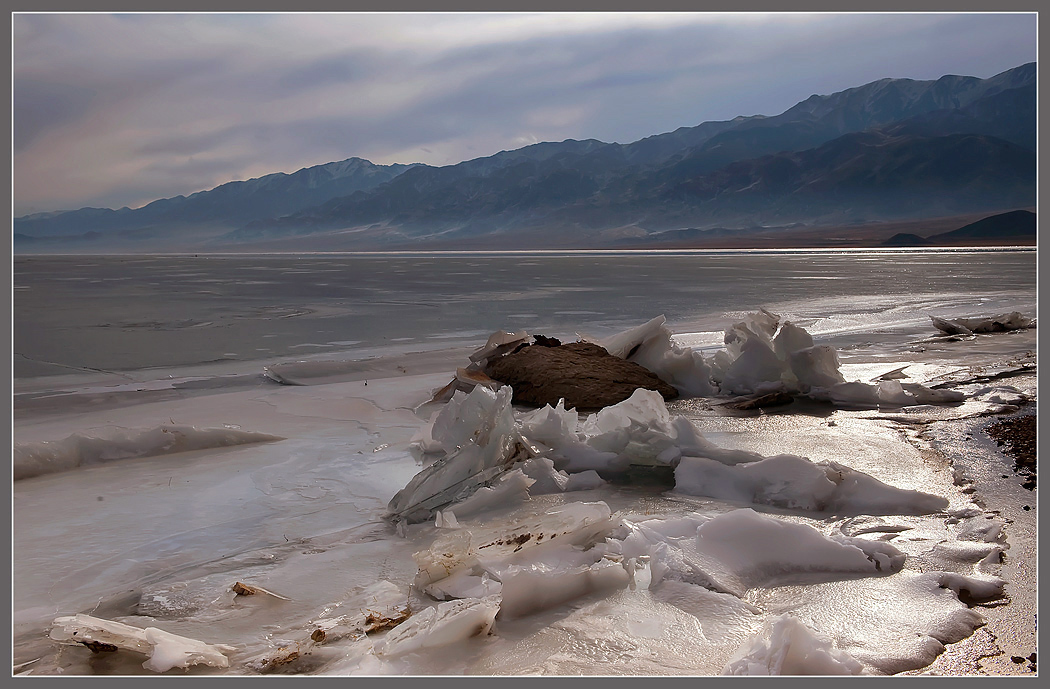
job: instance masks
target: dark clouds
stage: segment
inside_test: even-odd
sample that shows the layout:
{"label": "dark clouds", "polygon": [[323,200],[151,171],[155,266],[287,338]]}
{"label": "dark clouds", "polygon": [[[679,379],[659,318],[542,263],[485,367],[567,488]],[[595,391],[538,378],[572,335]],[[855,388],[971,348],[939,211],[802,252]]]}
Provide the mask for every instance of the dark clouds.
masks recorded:
{"label": "dark clouds", "polygon": [[212,15],[14,15],[15,214],[88,205],[118,207],[211,188],[225,182],[358,156],[380,163],[415,162],[450,164],[538,141],[593,138],[624,143],[685,126],[742,115],[777,114],[815,93],[826,94],[885,77],[933,79],[947,73],[987,77],[1036,58],[1035,14],[650,15],[636,14],[453,14]]}

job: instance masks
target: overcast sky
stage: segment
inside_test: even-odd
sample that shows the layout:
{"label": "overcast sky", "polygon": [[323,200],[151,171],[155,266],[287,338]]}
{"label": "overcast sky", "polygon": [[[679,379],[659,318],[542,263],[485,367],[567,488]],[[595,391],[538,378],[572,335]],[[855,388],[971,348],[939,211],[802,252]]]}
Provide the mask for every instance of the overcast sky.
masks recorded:
{"label": "overcast sky", "polygon": [[829,94],[885,77],[931,79],[950,73],[984,78],[1036,59],[1036,14],[637,14],[18,14],[13,17],[14,215],[87,206],[118,208],[212,188],[220,184],[359,156],[378,164],[421,162],[442,166],[541,141],[590,138],[623,143],[686,126],[743,115],[776,115],[813,94]]}

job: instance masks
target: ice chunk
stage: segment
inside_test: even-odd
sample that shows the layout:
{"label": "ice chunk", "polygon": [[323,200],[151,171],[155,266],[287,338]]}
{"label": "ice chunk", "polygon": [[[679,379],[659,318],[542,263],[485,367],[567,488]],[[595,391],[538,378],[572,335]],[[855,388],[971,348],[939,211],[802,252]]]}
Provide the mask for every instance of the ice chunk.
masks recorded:
{"label": "ice chunk", "polygon": [[126,649],[150,656],[142,667],[157,672],[165,672],[175,667],[185,668],[192,665],[201,664],[223,668],[230,664],[225,654],[236,649],[232,646],[219,644],[213,645],[198,640],[169,633],[154,627],[141,628],[83,614],[55,618],[49,635],[51,639],[65,643],[82,644],[92,649],[109,650]]}
{"label": "ice chunk", "polygon": [[499,329],[489,337],[485,345],[470,355],[470,361],[477,364],[482,364],[488,359],[498,357],[530,339],[530,335],[524,330],[511,333]]}
{"label": "ice chunk", "polygon": [[486,572],[500,581],[502,599],[499,617],[519,617],[562,604],[588,594],[602,591],[625,588],[630,580],[630,575],[619,562],[606,558],[602,548],[594,547],[582,552],[569,545],[533,550],[529,558],[499,561],[482,561],[481,565]]}
{"label": "ice chunk", "polygon": [[1000,332],[1035,327],[1036,323],[1035,319],[1030,319],[1018,312],[1011,312],[994,316],[986,317],[947,319],[931,316],[931,320],[936,328],[949,335],[971,335],[975,333],[981,333]]}
{"label": "ice chunk", "polygon": [[862,673],[863,665],[844,650],[835,648],[832,642],[821,638],[811,629],[789,614],[783,614],[767,622],[762,631],[743,646],[726,665],[722,671],[722,675],[857,675]]}
{"label": "ice chunk", "polygon": [[510,560],[519,562],[528,557],[531,550],[549,548],[562,544],[579,545],[592,545],[598,537],[608,532],[614,525],[609,507],[603,502],[577,502],[550,509],[539,515],[524,517],[506,525],[492,526],[473,525],[442,532],[427,550],[417,552],[413,556],[418,568],[414,586],[422,590],[434,583],[463,570],[471,570],[483,560],[490,563]]}
{"label": "ice chunk", "polygon": [[165,425],[147,429],[129,429],[115,428],[92,435],[76,433],[61,440],[15,444],[13,455],[13,479],[18,480],[104,462],[263,442],[273,442],[283,440],[280,436],[228,428],[200,428],[182,425]]}
{"label": "ice chunk", "polygon": [[781,360],[787,360],[791,354],[814,347],[814,341],[811,335],[804,329],[788,321],[784,323],[773,340],[773,350]]}
{"label": "ice chunk", "polygon": [[500,606],[499,596],[489,596],[484,598],[457,599],[441,603],[434,607],[430,607],[416,613],[406,622],[393,630],[373,645],[377,656],[396,656],[426,648],[445,646],[461,642],[473,637],[484,635],[489,633]]}
{"label": "ice chunk", "polygon": [[483,572],[479,575],[473,573],[469,570],[460,570],[454,574],[426,587],[424,591],[429,595],[438,600],[469,598],[481,598],[502,595],[502,584],[497,580],[491,578],[487,572]]}
{"label": "ice chunk", "polygon": [[530,495],[538,495],[564,492],[570,476],[564,472],[555,469],[553,460],[546,457],[535,457],[527,460],[519,465],[523,473],[534,481],[528,488]]}
{"label": "ice chunk", "polygon": [[953,590],[960,599],[964,597],[972,602],[985,602],[999,598],[1003,596],[1006,582],[1002,578],[995,576],[970,576],[949,572],[942,572],[937,576],[940,587]]}
{"label": "ice chunk", "polygon": [[662,336],[666,316],[660,315],[643,324],[605,339],[594,342],[600,345],[613,355],[628,360],[646,341]]}
{"label": "ice chunk", "polygon": [[542,443],[548,446],[561,445],[578,440],[576,433],[579,418],[579,414],[573,410],[566,410],[563,398],[554,408],[549,405],[523,414],[519,420],[521,435],[533,441]]}
{"label": "ice chunk", "polygon": [[601,478],[597,472],[590,470],[569,475],[565,488],[565,492],[588,490],[594,489],[606,484],[606,481]]}
{"label": "ice chunk", "polygon": [[740,354],[729,366],[725,372],[720,383],[720,388],[723,394],[746,394],[771,392],[785,387],[783,379],[791,371],[786,363],[777,356],[768,340],[753,337],[740,342]]}
{"label": "ice chunk", "polygon": [[434,422],[433,439],[443,448],[453,453],[437,460],[419,472],[388,503],[388,516],[396,521],[416,522],[430,520],[435,510],[465,499],[481,487],[498,478],[520,458],[519,452],[524,451],[515,429],[511,403],[512,389],[506,385],[495,392],[480,386],[465,395],[458,393],[438,415]]}
{"label": "ice chunk", "polygon": [[916,491],[890,486],[869,475],[831,461],[815,462],[795,455],[781,454],[757,461],[729,466],[717,461],[700,457],[683,457],[675,471],[675,490],[684,494],[705,496],[730,501],[769,505],[783,508],[843,514],[927,514],[944,509],[949,504],[945,498]]}
{"label": "ice chunk", "polygon": [[481,487],[464,500],[445,510],[446,515],[450,513],[457,519],[496,507],[505,507],[529,498],[529,488],[535,481],[525,475],[521,469],[515,469],[502,475],[489,486]]}
{"label": "ice chunk", "polygon": [[[639,388],[628,400],[609,407],[587,418],[581,425],[579,435],[582,439],[582,446],[554,447],[549,455],[567,471],[575,472],[593,469],[600,473],[614,473],[625,470],[632,465],[675,466],[684,453],[702,450],[718,451],[685,417],[671,417],[660,394]],[[729,451],[725,458],[744,458]]]}
{"label": "ice chunk", "polygon": [[711,517],[695,515],[671,519],[654,519],[635,523],[627,522],[627,533],[621,540],[621,557],[625,560],[649,557],[651,564],[650,588],[656,588],[663,580],[675,580],[700,585],[715,591],[742,596],[752,587],[796,583],[801,575],[808,581],[833,579],[844,573],[866,574],[871,576],[899,571],[905,560],[904,554],[888,544],[856,539],[826,537],[811,526],[780,520],[745,508]]}
{"label": "ice chunk", "polygon": [[665,325],[664,316],[659,316],[642,325],[599,342],[610,353],[638,364],[654,373],[663,380],[676,388],[681,396],[709,396],[718,392],[711,380],[711,368],[700,352],[679,346],[673,342],[671,332]]}
{"label": "ice chunk", "polygon": [[317,643],[327,643],[358,634],[373,633],[394,627],[406,620],[410,615],[407,593],[403,587],[386,580],[382,580],[356,590],[342,602],[332,606],[328,606],[322,614],[309,622],[310,638]]}
{"label": "ice chunk", "polygon": [[830,387],[845,382],[839,369],[840,365],[837,354],[832,347],[824,345],[805,348],[790,352],[787,357],[793,374],[798,382],[799,389],[804,392],[813,387]]}

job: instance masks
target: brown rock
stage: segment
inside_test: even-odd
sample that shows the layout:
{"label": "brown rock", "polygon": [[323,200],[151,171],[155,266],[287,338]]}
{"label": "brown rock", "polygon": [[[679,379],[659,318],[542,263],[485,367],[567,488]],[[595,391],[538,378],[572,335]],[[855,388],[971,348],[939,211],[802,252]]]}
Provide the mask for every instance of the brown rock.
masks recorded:
{"label": "brown rock", "polygon": [[585,342],[577,342],[554,346],[527,346],[515,352],[488,362],[485,371],[492,378],[513,388],[513,403],[531,406],[556,405],[559,399],[564,399],[566,408],[575,408],[582,411],[600,409],[627,399],[638,387],[657,391],[667,400],[678,396],[677,390],[640,365],[614,356],[598,345]]}

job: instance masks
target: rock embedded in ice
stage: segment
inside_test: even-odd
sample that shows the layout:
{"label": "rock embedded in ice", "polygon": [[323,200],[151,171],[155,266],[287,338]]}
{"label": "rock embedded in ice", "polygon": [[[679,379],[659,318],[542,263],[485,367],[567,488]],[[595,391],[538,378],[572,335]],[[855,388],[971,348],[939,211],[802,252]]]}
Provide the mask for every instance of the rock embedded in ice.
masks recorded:
{"label": "rock embedded in ice", "polygon": [[611,355],[601,346],[586,342],[575,342],[553,347],[535,345],[527,346],[488,363],[485,372],[494,379],[514,389],[513,403],[537,407],[556,404],[563,399],[565,406],[582,410],[600,409],[627,399],[638,388],[656,390],[666,399],[676,398],[679,392],[643,366]]}
{"label": "rock embedded in ice", "polygon": [[83,614],[55,618],[49,635],[51,639],[65,643],[90,645],[97,644],[134,651],[149,656],[143,667],[156,672],[165,672],[176,667],[185,668],[198,663],[221,668],[229,667],[229,661],[225,653],[237,650],[232,646],[220,644],[211,645],[198,640],[169,633],[154,627],[140,628]]}
{"label": "rock embedded in ice", "polygon": [[832,642],[821,638],[811,629],[788,613],[771,619],[759,634],[743,645],[722,671],[722,675],[857,675],[862,673],[864,666],[847,652],[836,648]]}

